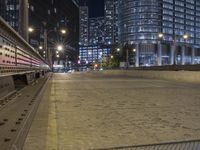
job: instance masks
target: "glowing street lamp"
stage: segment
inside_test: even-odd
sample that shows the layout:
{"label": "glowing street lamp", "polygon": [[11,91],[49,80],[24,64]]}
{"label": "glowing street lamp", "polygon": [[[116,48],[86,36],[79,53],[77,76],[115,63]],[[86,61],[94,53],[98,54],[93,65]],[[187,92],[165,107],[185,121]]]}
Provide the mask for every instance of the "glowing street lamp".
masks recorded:
{"label": "glowing street lamp", "polygon": [[66,30],[64,29],[62,29],[61,32],[62,34],[66,34]]}
{"label": "glowing street lamp", "polygon": [[185,40],[189,38],[188,34],[184,34],[183,37]]}
{"label": "glowing street lamp", "polygon": [[120,52],[120,48],[117,48],[117,52]]}
{"label": "glowing street lamp", "polygon": [[28,33],[29,31],[30,33],[34,31],[35,30],[31,27],[29,27],[28,29]]}
{"label": "glowing street lamp", "polygon": [[62,51],[63,50],[63,46],[59,45],[58,44],[57,49],[58,51]]}
{"label": "glowing street lamp", "polygon": [[158,36],[159,38],[163,38],[164,34],[163,33],[159,33]]}
{"label": "glowing street lamp", "polygon": [[97,68],[98,66],[98,64],[95,64],[94,67]]}
{"label": "glowing street lamp", "polygon": [[111,55],[111,59],[115,58],[113,57],[115,56]]}
{"label": "glowing street lamp", "polygon": [[60,57],[58,53],[56,56],[58,59]]}
{"label": "glowing street lamp", "polygon": [[39,46],[39,49],[42,50],[44,48],[41,46]]}
{"label": "glowing street lamp", "polygon": [[134,47],[133,52],[136,52],[136,49]]}

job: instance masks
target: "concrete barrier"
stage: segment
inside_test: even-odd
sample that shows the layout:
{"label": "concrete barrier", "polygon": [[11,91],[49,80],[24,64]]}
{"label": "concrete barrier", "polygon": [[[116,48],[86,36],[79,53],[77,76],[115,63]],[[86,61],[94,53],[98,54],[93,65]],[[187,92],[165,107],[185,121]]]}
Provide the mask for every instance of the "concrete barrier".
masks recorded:
{"label": "concrete barrier", "polygon": [[12,93],[15,89],[14,81],[13,80],[12,76],[8,76],[10,77],[0,77],[0,100],[6,96],[10,94],[8,93]]}
{"label": "concrete barrier", "polygon": [[200,83],[200,72],[196,71],[150,71],[132,70],[104,70],[106,71],[102,71],[101,74],[110,75],[123,75],[131,77],[144,78],[158,79],[167,80],[183,82],[198,83]]}

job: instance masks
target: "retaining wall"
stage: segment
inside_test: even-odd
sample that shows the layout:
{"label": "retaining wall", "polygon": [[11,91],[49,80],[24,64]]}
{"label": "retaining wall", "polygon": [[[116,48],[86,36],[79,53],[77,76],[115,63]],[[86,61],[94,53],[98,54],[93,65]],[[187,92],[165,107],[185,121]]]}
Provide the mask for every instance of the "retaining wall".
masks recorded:
{"label": "retaining wall", "polygon": [[150,71],[132,70],[104,70],[106,71],[102,71],[101,74],[110,75],[123,75],[131,77],[144,78],[159,79],[170,80],[183,82],[200,83],[200,71]]}

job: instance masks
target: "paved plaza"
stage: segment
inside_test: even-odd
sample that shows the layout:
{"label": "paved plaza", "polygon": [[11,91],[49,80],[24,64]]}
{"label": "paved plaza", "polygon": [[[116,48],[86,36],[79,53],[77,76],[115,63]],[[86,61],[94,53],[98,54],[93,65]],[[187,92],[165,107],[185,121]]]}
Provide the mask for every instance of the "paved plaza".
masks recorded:
{"label": "paved plaza", "polygon": [[25,145],[24,150],[82,150],[122,146],[176,141],[200,139],[200,85],[179,83],[159,80],[131,78],[130,77],[101,75],[93,73],[75,73],[73,74],[54,74],[52,78],[49,82],[27,138]]}

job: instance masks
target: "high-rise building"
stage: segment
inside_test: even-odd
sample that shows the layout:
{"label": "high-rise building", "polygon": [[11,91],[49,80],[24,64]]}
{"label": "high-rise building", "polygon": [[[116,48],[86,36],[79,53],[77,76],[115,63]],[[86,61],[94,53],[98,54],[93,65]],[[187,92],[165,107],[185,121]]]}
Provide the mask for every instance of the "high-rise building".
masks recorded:
{"label": "high-rise building", "polygon": [[109,57],[110,53],[110,48],[107,47],[104,43],[105,32],[104,27],[104,21],[105,21],[104,17],[97,17],[95,18],[89,18],[89,42],[88,46],[81,46],[80,49],[80,57],[81,63],[93,63],[93,62],[97,63],[102,63],[103,59]]}
{"label": "high-rise building", "polygon": [[104,39],[105,35],[104,28],[104,17],[96,17],[94,18],[89,18],[89,45],[100,45],[104,44]]}
{"label": "high-rise building", "polygon": [[0,16],[4,18],[9,24],[11,26],[26,40],[28,40],[28,0],[0,0]]}
{"label": "high-rise building", "polygon": [[200,1],[192,0],[134,0],[119,0],[119,24],[120,42],[124,45],[137,49],[135,54],[136,58],[135,66],[143,65],[145,66],[154,65],[167,65],[178,64],[182,65],[187,64],[195,64],[200,63],[199,51],[200,45]]}
{"label": "high-rise building", "polygon": [[83,6],[79,7],[79,45],[82,46],[87,46],[89,41],[89,32],[88,34],[89,30],[89,21],[88,23],[89,19],[89,15],[88,6]]}
{"label": "high-rise building", "polygon": [[[80,16],[79,14],[80,18],[79,24],[80,22],[80,28],[79,33],[80,31],[79,40],[79,49],[80,63],[83,64],[91,64],[95,62],[102,63],[103,59],[109,57],[110,53],[110,46],[106,46],[108,45],[111,45],[113,43],[112,40],[114,41],[113,34],[107,38],[110,42],[109,43],[107,39],[107,43],[105,43],[105,36],[106,38],[105,29],[105,18],[104,16],[100,17],[97,17],[89,18],[89,13],[88,6],[87,6],[83,4],[84,5],[79,7]],[[111,24],[110,27],[112,26]]]}
{"label": "high-rise building", "polygon": [[118,5],[119,7],[118,2],[118,0],[105,0],[104,5],[105,5],[104,9],[105,13],[104,11],[105,19],[105,44],[110,44],[108,45],[118,43]]}

